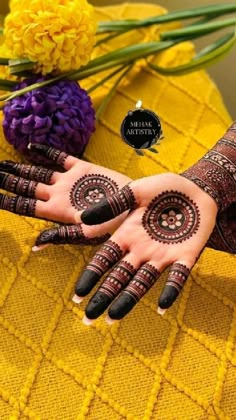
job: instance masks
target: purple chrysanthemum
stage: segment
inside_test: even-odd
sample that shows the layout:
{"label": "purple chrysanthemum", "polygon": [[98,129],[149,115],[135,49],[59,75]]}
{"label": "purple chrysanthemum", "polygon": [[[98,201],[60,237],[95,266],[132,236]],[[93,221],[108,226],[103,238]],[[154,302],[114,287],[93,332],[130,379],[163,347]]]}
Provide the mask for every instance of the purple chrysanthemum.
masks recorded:
{"label": "purple chrysanthemum", "polygon": [[[30,142],[43,144],[57,148],[69,154],[81,156],[89,140],[91,134],[95,129],[95,112],[92,106],[92,102],[86,91],[79,86],[76,81],[62,80],[57,82],[31,91],[8,102],[4,107],[4,113],[3,128],[6,139],[21,153],[32,162],[39,163],[48,163],[48,160],[31,152],[27,147]],[[22,89],[34,83],[44,81],[45,77],[35,77],[23,81],[17,85],[16,89]]]}

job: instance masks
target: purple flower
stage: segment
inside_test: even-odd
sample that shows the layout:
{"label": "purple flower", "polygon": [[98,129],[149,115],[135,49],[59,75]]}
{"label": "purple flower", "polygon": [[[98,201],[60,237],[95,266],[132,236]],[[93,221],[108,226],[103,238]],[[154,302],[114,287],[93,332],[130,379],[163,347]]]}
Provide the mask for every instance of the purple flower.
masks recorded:
{"label": "purple flower", "polygon": [[[44,87],[41,87],[9,101],[4,107],[4,113],[3,128],[6,139],[21,153],[32,162],[39,163],[50,163],[47,159],[37,155],[26,148],[30,142],[43,144],[55,147],[69,154],[81,156],[88,142],[91,135],[95,129],[95,112],[92,106],[92,102],[86,91],[79,86],[76,81],[62,80]],[[22,82],[17,85],[16,90],[24,88],[34,83],[44,81],[45,77],[33,77]]]}

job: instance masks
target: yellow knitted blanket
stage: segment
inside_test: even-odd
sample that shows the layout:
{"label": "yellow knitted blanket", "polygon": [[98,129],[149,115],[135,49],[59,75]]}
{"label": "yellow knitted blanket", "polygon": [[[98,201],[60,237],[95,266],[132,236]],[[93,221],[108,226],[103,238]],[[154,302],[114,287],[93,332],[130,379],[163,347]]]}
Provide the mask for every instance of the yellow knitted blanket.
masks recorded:
{"label": "yellow knitted blanket", "polygon": [[[236,352],[235,345],[236,323],[236,284],[235,280],[236,260],[234,256],[209,250],[205,250],[187,282],[181,295],[171,309],[162,317],[156,313],[156,302],[166,277],[165,272],[159,281],[125,319],[110,327],[100,318],[90,328],[81,323],[87,299],[80,308],[71,302],[76,278],[94,251],[91,247],[71,246],[52,246],[38,253],[32,253],[31,248],[39,232],[50,224],[44,221],[18,216],[1,211],[0,229],[0,419],[89,420],[154,419],[158,420],[225,419],[236,419]],[[151,71],[142,60],[117,90],[86,150],[85,158],[124,173],[133,178],[170,171],[181,172],[204,154],[221,136],[231,121],[216,87],[204,71],[181,77],[162,77]],[[143,100],[143,106],[157,112],[161,119],[165,136],[157,155],[147,152],[145,157],[140,157],[120,140],[120,124],[127,111],[134,108],[138,99]],[[97,14],[100,20],[149,16],[164,12],[162,8],[147,4],[128,4],[98,9]],[[154,60],[162,65],[176,65],[189,59],[194,52],[192,43],[185,43],[161,55]],[[111,44],[128,43],[135,39],[142,41],[151,37],[154,29],[129,33]],[[0,138],[0,159],[20,159],[6,142],[1,131]],[[109,88],[110,81],[93,98],[96,106]],[[82,83],[86,87],[99,80],[100,75]],[[101,47],[105,52],[112,48],[109,43]]]}

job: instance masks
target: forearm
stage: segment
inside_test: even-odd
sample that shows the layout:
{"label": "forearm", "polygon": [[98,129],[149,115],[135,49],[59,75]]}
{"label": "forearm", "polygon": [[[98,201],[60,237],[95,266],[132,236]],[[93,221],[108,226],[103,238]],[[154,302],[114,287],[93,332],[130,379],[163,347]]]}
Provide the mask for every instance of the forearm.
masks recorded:
{"label": "forearm", "polygon": [[220,211],[224,210],[234,202],[236,201],[236,121],[229,128],[224,135],[209,152],[208,152],[195,164],[190,168],[182,173],[181,175],[191,180],[207,193],[215,200]]}

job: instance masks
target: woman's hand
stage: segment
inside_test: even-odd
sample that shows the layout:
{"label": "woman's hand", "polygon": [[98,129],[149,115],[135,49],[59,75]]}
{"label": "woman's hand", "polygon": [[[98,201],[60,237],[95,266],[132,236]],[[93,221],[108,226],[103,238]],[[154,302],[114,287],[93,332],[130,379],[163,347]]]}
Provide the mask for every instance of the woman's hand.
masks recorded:
{"label": "woman's hand", "polygon": [[115,193],[131,180],[127,177],[119,173],[79,159],[53,148],[41,145],[30,144],[32,150],[49,158],[54,164],[62,167],[66,171],[60,172],[38,166],[28,165],[7,161],[0,162],[0,188],[17,194],[13,196],[0,194],[0,208],[14,213],[70,224],[42,232],[35,244],[40,246],[47,243],[64,243],[97,244],[105,241],[124,219],[125,215],[118,217],[114,220],[95,227],[84,226],[80,223],[76,225],[78,212],[88,208],[102,199]]}
{"label": "woman's hand", "polygon": [[167,282],[159,299],[159,312],[169,308],[177,297],[188,277],[189,273],[205,246],[214,228],[218,209],[214,199],[191,181],[179,175],[168,173],[140,179],[132,182],[114,195],[103,200],[98,204],[82,212],[81,217],[82,222],[88,225],[93,225],[107,221],[128,210],[132,211],[112,236],[94,256],[81,275],[76,286],[73,300],[78,303],[89,293],[104,274],[111,270],[102,284],[90,300],[86,308],[85,322],[89,323],[93,319],[98,318],[109,306],[108,315],[108,322],[123,318],[136,304],[155,282],[163,271],[169,266],[169,274]]}

